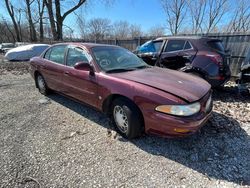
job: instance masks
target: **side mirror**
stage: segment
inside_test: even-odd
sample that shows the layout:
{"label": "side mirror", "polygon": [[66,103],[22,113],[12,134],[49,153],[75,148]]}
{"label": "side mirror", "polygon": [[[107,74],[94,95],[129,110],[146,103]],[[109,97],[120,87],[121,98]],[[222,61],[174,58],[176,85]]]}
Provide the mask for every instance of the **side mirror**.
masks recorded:
{"label": "side mirror", "polygon": [[89,71],[92,73],[94,73],[93,67],[87,62],[77,62],[74,66],[74,68],[78,70]]}

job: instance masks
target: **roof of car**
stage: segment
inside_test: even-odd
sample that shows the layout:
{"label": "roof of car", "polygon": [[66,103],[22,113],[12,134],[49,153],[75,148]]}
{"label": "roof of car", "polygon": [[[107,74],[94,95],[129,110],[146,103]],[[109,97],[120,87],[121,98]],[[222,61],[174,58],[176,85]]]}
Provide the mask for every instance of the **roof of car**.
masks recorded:
{"label": "roof of car", "polygon": [[107,47],[105,46],[114,47],[119,47],[115,45],[102,44],[94,43],[88,43],[74,42],[66,42],[64,43],[57,43],[53,45],[72,45],[85,46],[87,48],[98,47],[96,46],[105,47],[103,46]]}
{"label": "roof of car", "polygon": [[154,41],[161,40],[172,39],[176,39],[191,40],[218,40],[220,39],[206,37],[202,36],[168,36],[164,37],[160,37],[155,39]]}

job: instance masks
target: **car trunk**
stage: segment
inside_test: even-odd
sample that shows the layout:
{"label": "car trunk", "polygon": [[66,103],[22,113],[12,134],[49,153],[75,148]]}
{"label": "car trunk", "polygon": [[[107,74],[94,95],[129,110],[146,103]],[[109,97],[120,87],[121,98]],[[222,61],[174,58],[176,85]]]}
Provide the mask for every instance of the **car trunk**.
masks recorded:
{"label": "car trunk", "polygon": [[227,67],[228,64],[229,66],[230,61],[229,63],[230,59],[230,54],[227,54],[225,49],[223,45],[221,40],[217,39],[211,39],[213,40],[209,40],[208,39],[207,44],[209,47],[210,48],[214,51],[218,53],[223,59],[223,67]]}
{"label": "car trunk", "polygon": [[224,76],[230,76],[230,67],[229,69],[230,61],[230,54],[227,53],[225,49],[221,40],[217,39],[211,39],[207,41],[207,43],[208,47],[214,51],[215,52],[219,54],[222,58],[222,64],[220,68],[220,73]]}

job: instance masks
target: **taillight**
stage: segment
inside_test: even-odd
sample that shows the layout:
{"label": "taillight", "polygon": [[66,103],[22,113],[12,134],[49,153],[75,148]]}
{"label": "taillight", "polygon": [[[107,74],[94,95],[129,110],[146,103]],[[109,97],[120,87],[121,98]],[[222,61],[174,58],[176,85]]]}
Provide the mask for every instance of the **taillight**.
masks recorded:
{"label": "taillight", "polygon": [[205,54],[205,56],[210,58],[213,62],[220,66],[223,66],[223,58],[218,54]]}

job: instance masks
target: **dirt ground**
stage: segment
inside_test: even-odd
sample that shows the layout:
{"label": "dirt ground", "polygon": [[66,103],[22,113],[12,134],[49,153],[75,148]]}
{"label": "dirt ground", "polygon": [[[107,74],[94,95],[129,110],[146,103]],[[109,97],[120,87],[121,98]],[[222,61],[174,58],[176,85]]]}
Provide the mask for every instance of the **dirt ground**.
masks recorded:
{"label": "dirt ground", "polygon": [[214,110],[211,120],[196,134],[184,139],[165,139],[147,135],[131,141],[124,139],[113,131],[109,120],[102,114],[88,107],[56,94],[45,97],[38,92],[31,77],[27,72],[28,68],[28,62],[7,62],[1,61],[0,66],[0,168],[0,187],[240,187],[245,186],[250,188],[250,96],[240,96],[234,84],[227,85],[224,89],[214,92]]}

